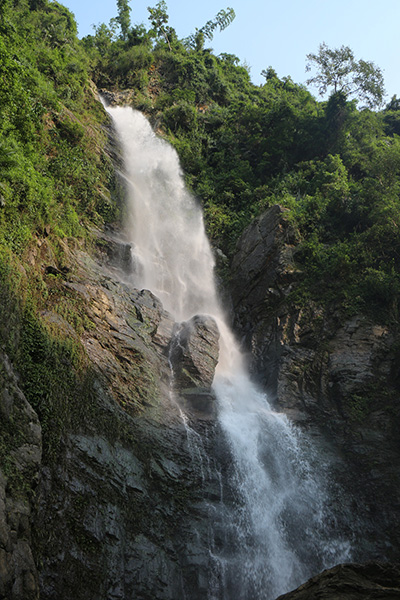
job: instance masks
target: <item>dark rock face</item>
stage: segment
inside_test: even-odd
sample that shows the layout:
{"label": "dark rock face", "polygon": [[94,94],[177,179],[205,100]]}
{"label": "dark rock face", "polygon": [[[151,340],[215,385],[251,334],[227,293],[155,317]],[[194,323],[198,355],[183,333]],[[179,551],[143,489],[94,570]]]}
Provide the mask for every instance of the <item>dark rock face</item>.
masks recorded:
{"label": "dark rock face", "polygon": [[37,570],[32,551],[32,536],[31,521],[32,511],[31,492],[37,487],[42,450],[41,429],[37,415],[26,399],[19,386],[17,377],[7,356],[0,352],[0,531],[0,598],[6,600],[35,600],[39,598],[39,584]]}
{"label": "dark rock face", "polygon": [[280,596],[278,600],[336,600],[340,598],[340,600],[397,600],[400,596],[400,564],[368,563],[366,564],[349,564],[336,566],[311,579],[292,592]]}
{"label": "dark rock face", "polygon": [[397,433],[400,425],[400,393],[397,373],[399,336],[387,327],[372,322],[361,315],[343,320],[338,311],[329,311],[314,304],[299,307],[291,303],[289,296],[300,276],[293,263],[293,247],[295,236],[283,210],[277,206],[269,209],[243,233],[232,267],[232,294],[237,330],[241,332],[244,345],[251,353],[251,369],[278,409],[283,410],[300,425],[307,428],[316,441],[333,457],[332,476],[346,488],[353,500],[351,521],[364,524],[359,532],[355,552],[357,560],[399,559],[400,525],[400,500],[398,494],[400,483],[400,450]]}
{"label": "dark rock face", "polygon": [[[189,597],[194,600],[205,600],[208,596],[208,582],[213,563],[210,553],[210,509],[220,502],[220,483],[205,457],[213,446],[220,444],[217,425],[213,417],[213,396],[210,389],[218,356],[218,332],[215,322],[208,317],[198,316],[179,326],[183,350],[174,360],[181,384],[171,395],[170,345],[177,326],[155,296],[147,290],[137,290],[119,280],[126,276],[115,268],[115,261],[107,249],[106,264],[98,262],[79,249],[69,251],[70,270],[63,284],[71,297],[80,304],[83,318],[88,325],[80,335],[93,371],[94,383],[90,409],[82,422],[66,431],[57,464],[42,464],[33,528],[35,553],[40,559],[40,600],[87,600],[136,598],[166,600]],[[48,311],[43,316],[46,321],[72,335],[77,335],[59,315]],[[181,412],[186,402],[190,406],[184,421]]]}
{"label": "dark rock face", "polygon": [[208,316],[202,316],[196,315],[186,322],[179,324],[176,328],[170,347],[170,359],[173,372],[173,385],[181,403],[187,411],[203,418],[215,417],[215,396],[211,388],[216,366],[218,362],[219,350],[218,342],[219,334],[217,325],[214,319]]}
{"label": "dark rock face", "polygon": [[247,228],[239,242],[232,264],[232,284],[231,288],[235,318],[237,326],[256,359],[252,366],[262,379],[262,383],[272,391],[276,391],[278,367],[283,348],[280,331],[283,324],[282,320],[288,313],[286,308],[281,309],[282,302],[292,289],[298,274],[293,263],[293,254],[295,235],[286,219],[287,210],[277,205],[270,208]]}
{"label": "dark rock face", "polygon": [[285,217],[287,210],[277,205],[271,208],[249,225],[242,237],[232,263],[233,285],[232,289],[235,314],[243,315],[247,310],[251,310],[251,318],[262,314],[262,308],[266,301],[273,304],[289,291],[295,270],[292,265],[292,254],[295,235]]}
{"label": "dark rock face", "polygon": [[218,343],[219,335],[218,328],[214,319],[210,317],[196,315],[186,322],[180,324],[178,330],[175,334],[174,338],[175,342],[173,345],[171,353],[171,360],[174,370],[176,384],[179,389],[202,386],[210,387],[214,377],[215,370],[218,360],[219,350]]}
{"label": "dark rock face", "polygon": [[[129,446],[95,434],[78,434],[69,436],[63,464],[54,472],[43,470],[38,520],[36,524],[44,537],[40,542],[44,552],[44,563],[41,570],[41,598],[92,599],[156,598],[170,600],[183,597],[190,592],[194,599],[207,598],[207,587],[210,559],[206,550],[209,544],[207,495],[199,471],[188,450],[186,432],[182,425],[163,427],[130,421],[136,443]],[[207,485],[216,488],[217,482],[209,480]],[[47,505],[50,497],[53,505]]]}

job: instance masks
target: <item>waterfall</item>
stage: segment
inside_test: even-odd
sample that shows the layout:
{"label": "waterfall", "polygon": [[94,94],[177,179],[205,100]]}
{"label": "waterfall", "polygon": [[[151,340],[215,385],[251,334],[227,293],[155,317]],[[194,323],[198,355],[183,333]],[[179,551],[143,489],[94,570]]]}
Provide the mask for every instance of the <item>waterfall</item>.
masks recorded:
{"label": "waterfall", "polygon": [[272,410],[265,395],[259,391],[249,378],[238,346],[227,324],[217,296],[213,273],[214,267],[213,255],[205,233],[201,209],[185,187],[177,154],[165,141],[157,137],[142,114],[127,107],[108,108],[122,144],[125,168],[124,172],[129,198],[127,233],[132,244],[136,267],[133,282],[135,287],[151,289],[177,321],[185,320],[196,314],[208,314],[216,318],[221,336],[220,358],[213,385],[218,401],[219,420],[231,453],[230,473],[226,474],[235,490],[235,498],[226,509],[227,544],[212,549],[213,559],[219,570],[219,585],[211,585],[209,600],[268,600],[295,587],[317,571],[350,559],[350,544],[335,531],[335,516],[327,490],[326,466],[320,459],[311,442],[294,427],[285,416]]}

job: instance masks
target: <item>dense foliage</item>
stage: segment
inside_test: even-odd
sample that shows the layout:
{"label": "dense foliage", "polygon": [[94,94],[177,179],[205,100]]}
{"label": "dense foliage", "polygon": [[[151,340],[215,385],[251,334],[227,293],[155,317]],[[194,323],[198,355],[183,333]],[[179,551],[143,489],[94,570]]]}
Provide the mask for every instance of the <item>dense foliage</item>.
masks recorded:
{"label": "dense foliage", "polygon": [[[372,311],[382,319],[398,319],[399,267],[400,105],[395,96],[382,112],[357,107],[357,100],[349,100],[348,89],[338,86],[327,101],[319,102],[303,86],[295,84],[289,77],[279,79],[271,66],[264,71],[265,84],[253,86],[248,71],[234,54],[215,55],[206,45],[216,31],[228,26],[234,17],[232,9],[223,10],[185,39],[179,39],[169,20],[167,4],[162,0],[149,9],[149,25],[132,25],[128,0],[117,0],[115,18],[108,24],[100,24],[92,35],[78,41],[73,15],[59,4],[48,0],[6,0],[0,7],[0,65],[3,83],[0,92],[1,130],[0,153],[0,243],[22,256],[38,235],[50,231],[54,239],[85,235],[89,224],[116,218],[115,205],[110,199],[112,171],[101,148],[104,143],[99,127],[104,117],[89,86],[91,77],[99,88],[134,90],[134,106],[148,114],[157,130],[173,144],[179,153],[188,184],[203,205],[210,238],[229,256],[240,234],[253,217],[275,202],[287,206],[299,239],[295,258],[303,274],[297,293],[299,302],[312,297],[341,306],[348,311]],[[352,53],[321,47],[327,58],[346,52],[361,89],[367,84],[361,67],[372,64],[375,75],[381,73],[373,64],[355,60]],[[376,94],[383,94],[382,82],[377,80]]]}
{"label": "dense foliage", "polygon": [[[65,253],[69,243],[89,243],[91,228],[115,217],[117,212],[110,192],[113,188],[114,172],[111,160],[104,150],[107,136],[103,128],[106,117],[93,92],[88,70],[88,59],[77,37],[77,29],[73,15],[59,3],[42,0],[3,0],[0,4],[0,292],[1,305],[0,318],[1,350],[7,352],[18,370],[25,393],[39,415],[44,433],[44,456],[55,456],[63,428],[68,427],[72,406],[76,413],[88,394],[88,376],[83,349],[67,328],[51,327],[42,317],[44,310],[53,310],[78,331],[79,308],[73,305],[61,284],[57,269],[64,269]],[[5,448],[0,446],[0,462]],[[0,439],[4,435],[1,424]]]}
{"label": "dense foliage", "polygon": [[263,71],[265,85],[254,86],[245,67],[241,66],[237,57],[225,54],[216,57],[206,46],[200,29],[184,40],[179,40],[168,22],[167,7],[163,1],[163,32],[135,25],[124,36],[104,25],[82,41],[90,57],[93,78],[100,87],[135,89],[134,105],[148,114],[157,128],[177,149],[189,185],[203,204],[209,233],[214,243],[229,255],[245,225],[262,210],[277,202],[288,207],[300,241],[295,259],[304,273],[297,293],[299,302],[312,297],[339,305],[348,312],[366,311],[383,320],[398,319],[400,216],[400,104],[395,97],[381,113],[357,106],[357,100],[350,100],[352,94],[371,105],[381,102],[384,93],[381,72],[373,63],[355,59],[350,48],[331,50],[323,44],[318,55],[309,54],[308,58],[320,67],[320,85],[331,85],[324,64],[332,60],[337,68],[332,94],[327,101],[319,102],[302,86],[287,78],[279,79],[271,67]]}
{"label": "dense foliage", "polygon": [[320,45],[318,54],[311,53],[307,55],[308,63],[305,70],[310,71],[316,67],[316,73],[308,80],[306,84],[317,86],[320,94],[325,95],[328,89],[332,88],[334,93],[341,92],[347,97],[355,96],[370,108],[378,107],[382,105],[384,93],[384,86],[383,75],[380,69],[371,62],[363,60],[356,61],[352,49],[344,46],[338,49],[331,49],[324,43]]}
{"label": "dense foliage", "polygon": [[46,227],[60,236],[82,235],[85,219],[100,221],[107,209],[102,191],[107,190],[112,166],[103,165],[104,158],[99,151],[100,138],[99,127],[104,118],[90,89],[87,58],[76,36],[76,24],[72,14],[58,3],[6,0],[0,6],[0,67],[2,84],[0,90],[0,163],[1,167],[0,188],[1,199],[0,218],[0,242],[10,246],[16,253],[22,253],[32,239]]}

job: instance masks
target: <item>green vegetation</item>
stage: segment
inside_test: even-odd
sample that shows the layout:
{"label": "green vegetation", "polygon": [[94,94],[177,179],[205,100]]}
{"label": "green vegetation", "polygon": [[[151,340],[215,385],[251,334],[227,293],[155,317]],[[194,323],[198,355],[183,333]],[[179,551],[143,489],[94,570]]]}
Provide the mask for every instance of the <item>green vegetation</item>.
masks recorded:
{"label": "green vegetation", "polygon": [[384,82],[381,70],[371,62],[362,60],[356,61],[352,50],[348,47],[343,46],[338,49],[331,49],[324,43],[320,45],[318,54],[311,53],[307,55],[308,62],[306,70],[310,71],[314,65],[318,68],[317,74],[308,80],[306,84],[317,85],[320,95],[324,95],[331,86],[335,94],[340,92],[347,97],[354,95],[366,103],[367,107],[381,106],[384,94]]}
{"label": "green vegetation", "polygon": [[[319,103],[303,86],[294,84],[290,77],[279,79],[271,66],[263,72],[265,83],[259,87],[252,84],[247,69],[240,65],[237,57],[225,54],[216,57],[205,44],[218,24],[227,26],[234,16],[229,9],[182,41],[168,24],[167,6],[164,2],[149,10],[152,27],[148,32],[144,25],[136,25],[126,34],[117,35],[104,25],[82,41],[90,58],[93,78],[100,87],[135,89],[134,106],[147,113],[151,120],[178,151],[189,186],[203,204],[208,231],[212,241],[229,256],[234,252],[235,244],[243,229],[256,215],[276,202],[290,209],[290,218],[298,234],[299,244],[296,259],[304,275],[296,292],[298,302],[313,299],[339,306],[348,313],[366,312],[383,321],[398,320],[399,268],[400,109],[396,97],[379,113],[370,109],[381,104],[384,93],[381,70],[372,63],[356,59],[350,48],[331,49],[322,43],[318,54],[308,54],[308,64],[318,69],[308,83],[317,84],[320,92],[332,91],[328,100]],[[163,17],[156,27],[155,16],[161,10]],[[367,107],[358,108],[357,98]]]}
{"label": "green vegetation", "polygon": [[[36,235],[41,235],[46,226],[59,237],[84,235],[87,221],[101,222],[108,209],[108,203],[101,198],[108,195],[109,180],[112,175],[111,164],[107,164],[100,150],[104,137],[100,130],[105,117],[97,107],[88,76],[88,60],[76,37],[76,25],[71,12],[56,2],[44,2],[30,3],[25,0],[13,1],[2,2],[0,10],[0,67],[2,82],[0,93],[0,162],[1,166],[0,189],[1,198],[0,221],[0,242],[21,256]],[[33,11],[32,4],[39,7]]]}
{"label": "green vegetation", "polygon": [[[298,304],[313,300],[351,313],[363,311],[382,321],[397,322],[400,285],[400,101],[395,97],[380,113],[370,110],[383,99],[383,84],[380,70],[368,61],[356,61],[349,47],[331,50],[322,44],[319,53],[307,56],[318,72],[310,81],[324,91],[333,88],[330,98],[319,103],[304,86],[295,84],[289,77],[279,79],[271,66],[263,71],[265,84],[253,86],[247,69],[234,54],[214,55],[206,43],[231,23],[236,14],[228,7],[183,40],[169,24],[166,2],[162,1],[149,8],[149,26],[132,24],[128,0],[116,0],[117,17],[95,29],[94,34],[79,41],[73,15],[58,2],[47,0],[3,0],[0,8],[0,259],[3,343],[20,368],[24,390],[40,415],[43,426],[53,430],[54,449],[63,424],[74,418],[64,414],[76,394],[90,398],[90,385],[78,336],[92,326],[73,299],[69,299],[57,280],[57,269],[62,273],[65,249],[72,239],[88,244],[91,228],[119,219],[114,170],[106,151],[106,117],[93,92],[92,80],[101,88],[134,90],[134,106],[144,112],[178,151],[189,187],[203,204],[208,232],[213,243],[231,257],[243,228],[262,211],[276,203],[286,206],[299,240],[295,258],[303,275],[293,298]],[[40,315],[47,303],[74,330],[76,337],[46,322]],[[44,267],[50,264],[56,270],[44,277]],[[352,95],[364,102],[368,108],[359,108]]]}
{"label": "green vegetation", "polygon": [[[53,290],[44,286],[43,282],[38,286],[39,278],[33,276],[29,277],[19,269],[19,262],[9,250],[1,255],[0,270],[0,296],[2,308],[0,315],[0,331],[3,344],[2,349],[11,359],[21,378],[22,387],[28,400],[39,416],[43,434],[43,448],[45,460],[52,461],[57,460],[63,433],[72,425],[79,427],[90,411],[91,397],[91,374],[87,367],[85,355],[77,336],[71,336],[72,328],[65,329],[57,324],[53,327],[39,316],[46,305],[49,309],[53,301],[47,294],[52,295]],[[3,449],[5,464],[12,465],[6,451],[22,442],[17,435],[10,435],[14,424],[5,420],[0,427],[0,457]],[[21,473],[10,471],[14,479],[21,477]],[[5,379],[0,372],[0,380]]]}
{"label": "green vegetation", "polygon": [[[119,218],[117,205],[113,197],[115,176],[111,160],[104,150],[107,140],[105,115],[95,96],[88,69],[88,59],[77,37],[77,28],[72,14],[59,3],[42,0],[5,0],[0,5],[0,292],[1,305],[0,326],[2,346],[12,360],[21,377],[21,384],[28,399],[39,415],[44,435],[44,454],[46,460],[56,460],[63,432],[74,422],[79,423],[90,402],[91,378],[79,337],[73,333],[89,326],[80,315],[80,311],[60,288],[57,276],[45,273],[47,267],[64,270],[64,250],[73,237],[75,243],[89,243],[91,227]],[[7,431],[0,431],[5,466],[9,461],[8,477],[18,483],[18,472],[13,473],[7,451],[11,448]],[[71,329],[46,322],[42,315],[48,307],[60,315],[60,322],[70,322]]]}

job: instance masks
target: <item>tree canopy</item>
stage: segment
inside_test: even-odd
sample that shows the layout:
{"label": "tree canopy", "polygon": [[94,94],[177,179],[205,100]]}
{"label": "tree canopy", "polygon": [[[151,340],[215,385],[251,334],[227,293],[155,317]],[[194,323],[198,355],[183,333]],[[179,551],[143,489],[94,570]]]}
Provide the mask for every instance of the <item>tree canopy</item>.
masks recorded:
{"label": "tree canopy", "polygon": [[131,24],[130,21],[130,15],[131,9],[129,5],[128,0],[117,0],[118,14],[116,18],[117,21],[120,26],[121,30],[121,34],[123,39],[127,39]]}
{"label": "tree canopy", "polygon": [[307,55],[308,62],[305,70],[310,71],[315,68],[317,73],[307,81],[307,85],[315,85],[321,95],[325,95],[328,89],[333,89],[333,93],[341,93],[348,97],[354,97],[360,99],[367,107],[372,108],[381,106],[385,92],[382,72],[374,63],[360,59],[356,61],[352,49],[346,45],[336,49],[331,49],[326,44],[322,43],[317,54],[311,53]]}
{"label": "tree canopy", "polygon": [[233,8],[228,7],[226,10],[223,9],[219,11],[214,19],[207,21],[207,23],[199,29],[196,28],[196,32],[184,40],[184,44],[188,47],[195,48],[198,50],[202,49],[205,39],[212,40],[215,29],[219,28],[221,32],[230,25],[236,16],[235,12]]}
{"label": "tree canopy", "polygon": [[151,33],[156,37],[164,37],[167,43],[170,50],[171,50],[170,42],[167,34],[166,27],[168,23],[169,17],[167,13],[167,6],[165,0],[159,0],[159,1],[154,8],[148,7],[147,9],[149,13],[149,18],[152,28]]}
{"label": "tree canopy", "polygon": [[[193,44],[187,45],[169,25],[166,3],[162,0],[149,10],[150,26],[130,24],[128,0],[116,0],[117,17],[95,29],[94,34],[78,41],[72,13],[54,1],[10,0],[0,4],[0,72],[4,86],[0,86],[0,246],[22,256],[39,232],[50,227],[59,237],[83,235],[90,223],[101,224],[103,219],[117,219],[118,211],[108,191],[112,183],[111,165],[99,151],[100,121],[105,117],[92,92],[91,79],[101,88],[130,91],[132,105],[146,114],[162,135],[177,149],[189,187],[203,205],[207,230],[213,244],[230,256],[244,227],[258,214],[276,202],[286,207],[297,236],[295,259],[302,276],[297,288],[303,297],[341,304],[345,310],[376,310],[383,319],[398,318],[400,276],[400,102],[395,96],[384,110],[373,112],[368,107],[378,105],[383,95],[382,72],[372,63],[355,59],[349,47],[331,50],[323,43],[318,54],[307,57],[318,71],[309,81],[319,86],[320,92],[332,91],[329,100],[319,101],[289,77],[279,78],[272,66],[264,71],[265,84],[252,85],[248,71],[236,56],[229,54],[214,55],[202,42],[233,21],[233,10],[221,11],[198,32]],[[362,99],[367,108],[359,111],[354,98]]]}

